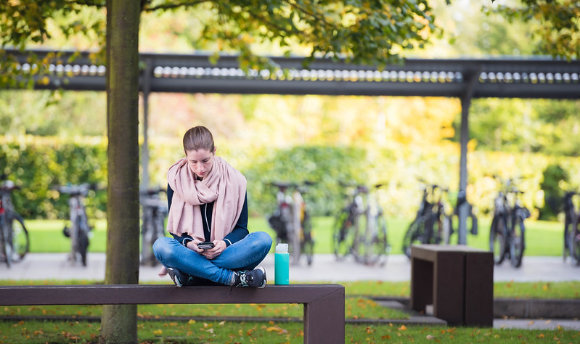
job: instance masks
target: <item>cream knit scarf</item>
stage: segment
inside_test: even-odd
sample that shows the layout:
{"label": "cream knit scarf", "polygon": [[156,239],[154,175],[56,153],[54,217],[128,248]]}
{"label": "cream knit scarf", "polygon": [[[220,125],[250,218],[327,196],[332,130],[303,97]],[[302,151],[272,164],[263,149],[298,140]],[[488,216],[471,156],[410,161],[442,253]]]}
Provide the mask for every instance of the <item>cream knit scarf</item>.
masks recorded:
{"label": "cream knit scarf", "polygon": [[203,204],[214,202],[211,227],[211,240],[221,240],[233,230],[241,213],[245,198],[247,181],[243,175],[221,158],[216,156],[211,170],[203,180],[197,180],[194,174],[189,167],[185,158],[180,160],[171,167],[168,172],[168,183],[174,191],[172,202],[168,217],[167,229],[171,233],[178,235],[185,233],[204,242],[203,221],[199,207]]}

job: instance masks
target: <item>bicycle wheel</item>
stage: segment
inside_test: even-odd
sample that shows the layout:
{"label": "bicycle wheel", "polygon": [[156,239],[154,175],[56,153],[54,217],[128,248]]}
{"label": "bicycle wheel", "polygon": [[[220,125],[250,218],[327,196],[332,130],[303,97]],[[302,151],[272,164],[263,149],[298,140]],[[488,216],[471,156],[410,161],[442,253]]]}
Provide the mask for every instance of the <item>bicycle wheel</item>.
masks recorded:
{"label": "bicycle wheel", "polygon": [[382,215],[377,215],[376,222],[377,230],[370,241],[370,249],[367,258],[366,264],[383,266],[386,264],[389,251],[388,239],[387,234],[387,227],[385,219]]}
{"label": "bicycle wheel", "polygon": [[414,220],[409,226],[405,235],[403,239],[402,249],[404,254],[409,258],[411,257],[411,246],[414,244],[423,244],[424,242],[425,221],[425,217],[423,216]]}
{"label": "bicycle wheel", "polygon": [[153,265],[155,260],[154,259],[152,249],[153,242],[155,241],[154,234],[154,221],[151,214],[145,214],[143,218],[141,236],[141,264],[146,265]]}
{"label": "bicycle wheel", "polygon": [[571,249],[572,247],[569,242],[569,241],[572,237],[569,233],[573,232],[572,225],[572,223],[570,219],[568,214],[566,214],[564,227],[563,244],[563,250],[562,257],[564,262],[566,262],[567,258],[569,254],[574,260]]}
{"label": "bicycle wheel", "polygon": [[504,218],[498,216],[494,216],[491,224],[489,242],[490,250],[493,254],[495,264],[500,264],[503,262],[505,255],[506,231],[506,226]]}
{"label": "bicycle wheel", "polygon": [[7,225],[6,214],[0,216],[0,252],[2,260],[6,263],[9,269],[11,265],[10,254],[11,256],[10,246],[8,238],[9,226]]}
{"label": "bicycle wheel", "polygon": [[29,234],[26,228],[23,220],[21,216],[17,214],[12,214],[11,229],[12,235],[9,240],[11,247],[11,253],[10,258],[12,262],[18,262],[22,260],[29,251],[30,244],[29,241]]}
{"label": "bicycle wheel", "polygon": [[570,254],[572,258],[576,265],[580,265],[580,228],[578,228],[578,224],[574,222],[574,225],[570,232],[568,241]]}
{"label": "bicycle wheel", "polygon": [[518,223],[514,227],[510,239],[510,262],[513,267],[520,267],[522,263],[523,254],[525,249],[525,228],[523,219],[519,219]]}
{"label": "bicycle wheel", "polygon": [[78,251],[76,253],[80,254],[81,258],[81,262],[83,266],[87,266],[87,252],[89,244],[89,240],[88,236],[89,228],[86,220],[79,216],[76,220],[75,230],[77,230],[76,241],[77,239],[76,247]]}
{"label": "bicycle wheel", "polygon": [[451,216],[445,215],[443,215],[443,219],[441,220],[442,230],[441,229],[442,235],[442,244],[444,244],[449,245],[451,241],[451,236],[453,233],[452,220]]}
{"label": "bicycle wheel", "polygon": [[305,212],[302,226],[303,230],[301,244],[301,252],[305,255],[308,266],[312,264],[314,252],[314,242],[312,234],[312,226],[309,214]]}
{"label": "bicycle wheel", "polygon": [[153,244],[160,238],[165,236],[165,225],[163,213],[158,210],[155,214],[153,224],[154,222],[154,234],[150,246],[150,252],[151,266],[157,266],[158,262],[153,250]]}
{"label": "bicycle wheel", "polygon": [[348,209],[345,209],[340,212],[335,219],[333,235],[333,250],[337,260],[342,260],[350,254],[354,243],[355,235],[356,234],[358,225],[356,216],[353,216]]}

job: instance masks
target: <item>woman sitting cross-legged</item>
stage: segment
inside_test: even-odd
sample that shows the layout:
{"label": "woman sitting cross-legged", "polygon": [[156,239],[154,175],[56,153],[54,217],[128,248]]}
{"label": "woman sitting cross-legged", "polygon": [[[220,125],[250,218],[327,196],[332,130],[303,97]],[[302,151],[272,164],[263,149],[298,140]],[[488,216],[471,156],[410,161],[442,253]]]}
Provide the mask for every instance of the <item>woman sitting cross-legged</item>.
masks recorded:
{"label": "woman sitting cross-legged", "polygon": [[187,130],[182,141],[186,156],[173,165],[168,172],[168,193],[169,211],[167,228],[172,237],[160,237],[153,245],[155,256],[163,265],[160,276],[168,274],[178,287],[193,285],[230,285],[238,287],[266,287],[266,271],[257,265],[267,256],[272,244],[272,238],[265,232],[249,232],[247,228],[248,216],[246,181],[245,177],[223,159],[215,155],[216,150],[211,132],[202,125]]}

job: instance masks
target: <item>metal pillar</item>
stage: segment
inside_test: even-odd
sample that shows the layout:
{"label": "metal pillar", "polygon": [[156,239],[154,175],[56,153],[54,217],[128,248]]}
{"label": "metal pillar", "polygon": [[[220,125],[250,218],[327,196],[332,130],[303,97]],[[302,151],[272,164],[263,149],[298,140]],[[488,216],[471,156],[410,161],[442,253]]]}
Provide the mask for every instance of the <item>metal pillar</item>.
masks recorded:
{"label": "metal pillar", "polygon": [[144,73],[142,74],[143,78],[143,87],[142,91],[143,101],[143,141],[141,151],[141,159],[142,175],[140,188],[144,190],[148,189],[150,185],[148,168],[149,166],[148,132],[149,103],[148,101],[150,93],[151,87],[152,65],[151,59],[146,59],[145,62],[146,67]]}
{"label": "metal pillar", "polygon": [[478,80],[480,74],[479,70],[464,74],[464,78],[468,81],[468,85],[464,93],[461,98],[461,106],[462,110],[461,114],[460,137],[460,155],[459,188],[457,199],[457,205],[459,212],[458,244],[463,245],[467,245],[467,225],[468,207],[466,201],[466,195],[467,179],[468,175],[467,170],[467,147],[469,139],[469,109],[471,102],[474,87]]}

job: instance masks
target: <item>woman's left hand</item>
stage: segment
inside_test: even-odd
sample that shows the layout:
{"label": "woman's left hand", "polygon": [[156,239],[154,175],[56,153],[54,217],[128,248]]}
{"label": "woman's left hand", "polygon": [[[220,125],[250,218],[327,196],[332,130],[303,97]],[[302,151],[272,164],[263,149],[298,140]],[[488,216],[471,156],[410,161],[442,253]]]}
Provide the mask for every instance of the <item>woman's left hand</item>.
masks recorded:
{"label": "woman's left hand", "polygon": [[215,246],[211,249],[207,249],[200,253],[208,259],[213,259],[220,255],[226,248],[227,246],[224,240],[214,240],[213,242]]}

